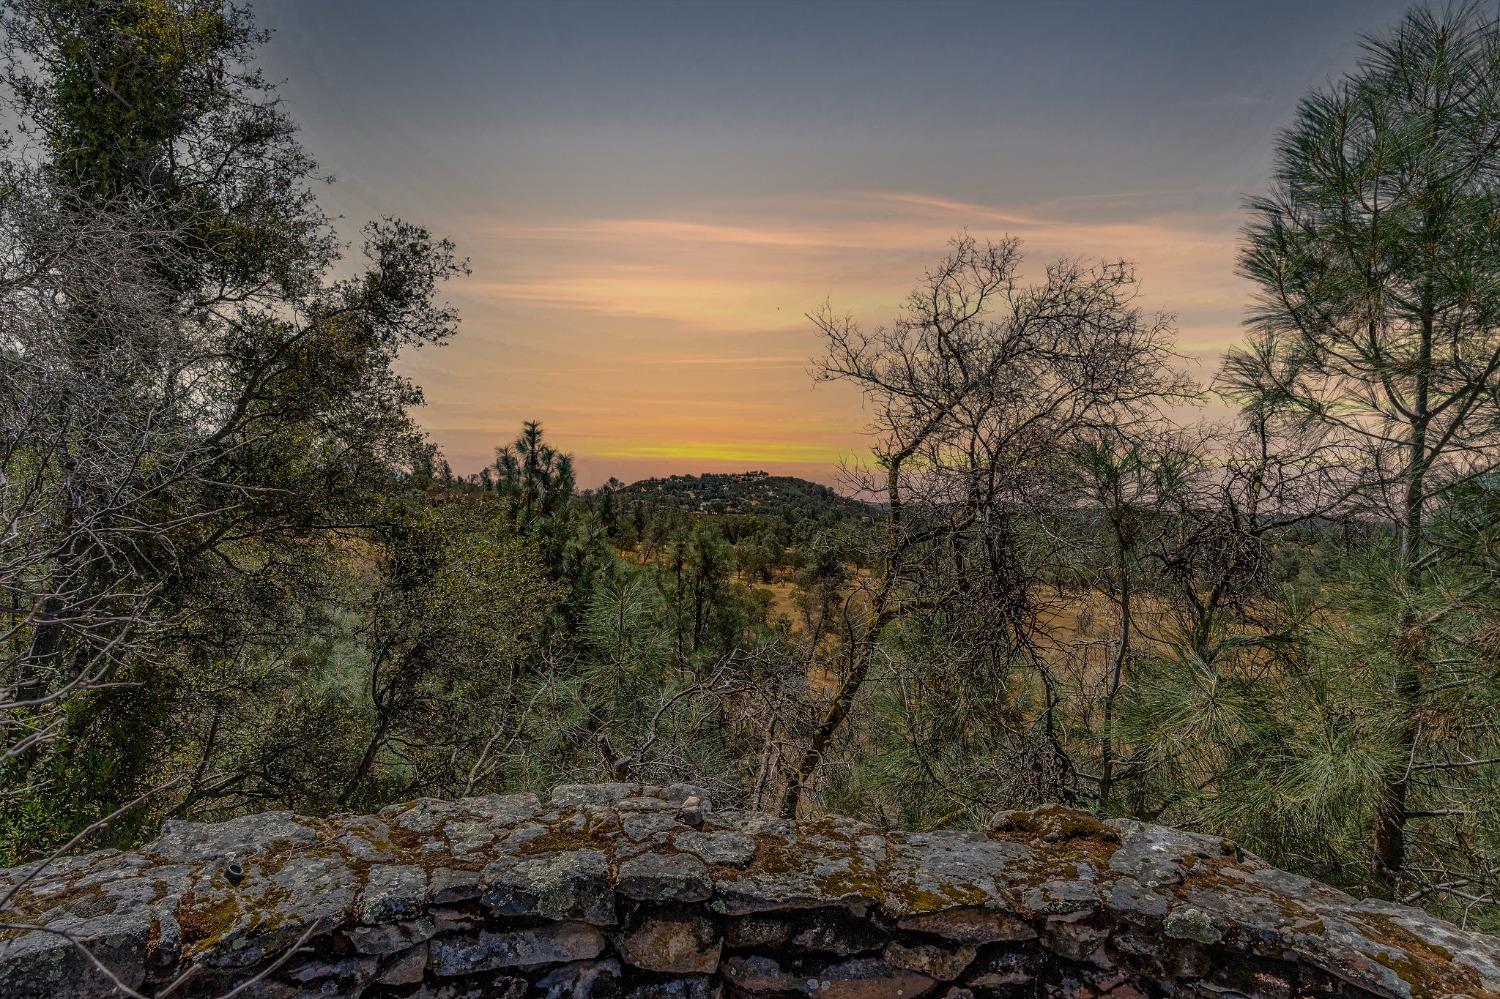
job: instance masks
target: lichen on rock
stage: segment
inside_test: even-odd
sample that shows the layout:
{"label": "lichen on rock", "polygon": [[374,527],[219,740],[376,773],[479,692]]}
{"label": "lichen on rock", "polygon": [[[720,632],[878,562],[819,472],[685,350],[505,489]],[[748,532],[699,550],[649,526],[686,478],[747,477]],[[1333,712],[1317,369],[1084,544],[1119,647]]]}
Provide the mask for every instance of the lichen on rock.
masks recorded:
{"label": "lichen on rock", "polygon": [[344,995],[444,999],[501,995],[660,997],[939,997],[1042,996],[1127,999],[1150,996],[1401,997],[1500,996],[1500,942],[1406,907],[1362,899],[1275,869],[1224,840],[1056,807],[1000,814],[987,832],[887,833],[842,817],[796,823],[755,812],[716,809],[702,788],[618,783],[559,786],[545,802],[529,794],[408,802],[371,815],[316,820],[275,812],[212,825],[171,821],[157,840],[131,852],[108,851],[0,872],[0,895],[12,896],[0,937],[0,997],[79,999],[117,994],[89,954],[127,986],[149,996],[192,969],[178,996],[216,996],[263,974],[250,993],[273,999]]}

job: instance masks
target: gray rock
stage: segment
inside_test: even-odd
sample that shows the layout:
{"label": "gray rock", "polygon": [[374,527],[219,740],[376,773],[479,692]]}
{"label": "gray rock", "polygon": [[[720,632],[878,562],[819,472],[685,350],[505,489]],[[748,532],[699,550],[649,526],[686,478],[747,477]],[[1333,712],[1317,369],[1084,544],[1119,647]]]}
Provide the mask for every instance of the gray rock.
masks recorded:
{"label": "gray rock", "polygon": [[1223,931],[1215,925],[1210,916],[1197,908],[1181,906],[1168,913],[1162,923],[1163,932],[1170,937],[1195,941],[1206,944],[1215,944],[1223,938]]}
{"label": "gray rock", "polygon": [[966,976],[966,984],[976,988],[991,989],[1033,984],[1038,977],[1039,961],[1035,955],[1022,951],[1002,951],[979,959]]}
{"label": "gray rock", "polygon": [[436,923],[431,918],[423,917],[407,922],[353,927],[348,931],[351,943],[357,952],[368,955],[385,955],[410,949],[432,938],[437,932]]}
{"label": "gray rock", "polygon": [[705,821],[706,809],[702,800],[695,796],[689,796],[676,808],[675,815],[678,820],[688,826],[695,828],[701,827]]}
{"label": "gray rock", "polygon": [[552,805],[560,807],[583,805],[613,804],[628,798],[642,796],[643,784],[616,782],[595,784],[567,784],[559,785],[554,789],[549,801]]}
{"label": "gray rock", "polygon": [[656,812],[673,812],[679,807],[661,798],[638,795],[621,799],[613,804],[616,812],[622,815],[629,813]]}
{"label": "gray rock", "polygon": [[746,949],[766,949],[774,951],[788,944],[797,928],[796,924],[789,918],[770,914],[752,914],[728,921],[725,933],[726,945],[733,948]]}
{"label": "gray rock", "polygon": [[719,933],[711,921],[699,914],[688,913],[668,916],[651,916],[621,935],[619,945],[621,956],[628,964],[648,971],[679,974],[690,973],[712,973],[718,969],[722,943]]}
{"label": "gray rock", "polygon": [[392,825],[409,832],[418,833],[431,833],[439,829],[446,820],[458,810],[456,803],[447,800],[428,798],[424,798],[393,808],[383,809],[380,814],[388,819]]}
{"label": "gray rock", "polygon": [[168,819],[164,825],[162,835],[147,848],[151,856],[168,861],[204,861],[264,852],[274,846],[288,844],[312,844],[318,841],[318,831],[308,821],[299,819],[288,812],[270,812],[236,818],[220,823],[208,824]]}
{"label": "gray rock", "polygon": [[606,960],[575,963],[562,966],[550,972],[537,981],[536,988],[548,999],[587,999],[609,988],[610,983],[619,978],[621,973],[620,963],[612,958]]}
{"label": "gray rock", "polygon": [[1106,823],[1121,833],[1121,842],[1108,863],[1112,871],[1131,876],[1150,888],[1177,884],[1183,880],[1188,862],[1232,855],[1235,849],[1233,844],[1221,838],[1185,832],[1126,819],[1115,819]]}
{"label": "gray rock", "polygon": [[894,968],[914,971],[939,981],[949,982],[958,978],[977,957],[977,948],[967,945],[940,946],[926,941],[909,942],[893,941],[885,947],[882,955],[886,962]]}
{"label": "gray rock", "polygon": [[702,901],[712,897],[713,891],[709,870],[701,860],[686,854],[649,853],[620,863],[616,882],[618,892],[625,897],[641,901],[662,902],[666,901],[687,903]]}
{"label": "gray rock", "polygon": [[555,919],[578,919],[598,925],[610,925],[616,922],[608,862],[599,850],[585,849],[522,858],[508,858],[488,866],[482,874],[483,901],[486,906],[504,915],[532,915]]}
{"label": "gray rock", "polygon": [[391,956],[381,968],[376,981],[384,985],[394,986],[415,985],[424,980],[429,958],[429,946],[425,941]]}
{"label": "gray rock", "polygon": [[1092,960],[1110,935],[1107,926],[1073,920],[1065,917],[1052,917],[1047,920],[1040,935],[1041,942],[1047,949],[1071,961],[1082,962]]}
{"label": "gray rock", "polygon": [[424,910],[427,890],[427,876],[423,868],[407,865],[383,865],[370,868],[366,883],[358,898],[359,919],[363,924],[369,925],[414,918]]}
{"label": "gray rock", "polygon": [[1000,941],[1021,941],[1035,939],[1038,933],[1027,921],[1015,915],[975,908],[960,908],[908,916],[899,921],[900,928],[935,935],[958,942],[971,943],[988,943]]}
{"label": "gray rock", "polygon": [[818,908],[839,905],[873,906],[879,903],[882,884],[878,868],[870,857],[859,850],[842,847],[836,851],[801,849],[798,841],[767,837],[761,843],[776,859],[765,867],[755,865],[742,869],[719,869],[714,878],[715,897],[711,904],[717,912],[732,915],[791,908]]}
{"label": "gray rock", "polygon": [[482,854],[504,833],[504,828],[498,829],[481,819],[465,818],[454,818],[447,821],[443,829],[448,848],[452,855],[466,860]]}
{"label": "gray rock", "polygon": [[638,985],[625,994],[625,999],[719,999],[723,994],[723,987],[721,982],[714,978],[706,975],[680,975],[669,980],[646,983]]}
{"label": "gray rock", "polygon": [[784,838],[792,836],[797,829],[791,820],[765,813],[736,810],[727,810],[713,814],[713,818],[715,827],[741,832],[753,836],[768,834]]}
{"label": "gray rock", "polygon": [[806,979],[784,972],[777,961],[765,956],[755,955],[751,956],[733,956],[724,961],[723,972],[727,979],[738,988],[750,993],[765,992],[782,992],[799,990],[804,986]]}
{"label": "gray rock", "polygon": [[0,994],[10,999],[56,999],[63,996],[83,999],[119,995],[108,975],[98,969],[72,941],[82,944],[116,979],[137,990],[145,982],[145,950],[151,927],[149,916],[144,910],[77,920],[66,930],[72,939],[54,933],[37,930],[0,940]]}
{"label": "gray rock", "polygon": [[661,797],[668,802],[679,804],[693,797],[697,797],[705,810],[712,810],[712,796],[708,790],[700,786],[682,782],[676,782],[664,786],[661,790]]}
{"label": "gray rock", "polygon": [[1371,915],[1410,934],[1414,937],[1440,947],[1454,954],[1454,963],[1473,970],[1486,988],[1500,991],[1500,940],[1492,936],[1476,936],[1462,931],[1452,924],[1410,907],[1379,900],[1367,899],[1356,904],[1351,908],[1358,913]]}
{"label": "gray rock", "polygon": [[532,818],[541,812],[541,805],[536,795],[528,793],[478,796],[459,799],[455,803],[459,811],[483,820],[492,827],[507,827],[516,825]]}
{"label": "gray rock", "polygon": [[456,870],[443,868],[433,871],[430,876],[429,893],[431,904],[435,906],[446,906],[458,902],[479,898],[482,892],[480,872],[469,870]]}
{"label": "gray rock", "polygon": [[1099,907],[1100,902],[1094,885],[1089,882],[1070,879],[1049,879],[1037,885],[1026,887],[1022,892],[1022,902],[1030,911],[1055,916],[1080,916],[1091,912]]}
{"label": "gray rock", "polygon": [[347,857],[372,863],[389,863],[396,859],[397,851],[391,841],[391,832],[389,826],[377,816],[360,816],[347,819],[333,840],[335,847]]}
{"label": "gray rock", "polygon": [[358,956],[329,959],[318,958],[290,964],[281,974],[299,983],[309,983],[333,980],[346,990],[355,991],[375,980],[378,964],[374,958]]}
{"label": "gray rock", "polygon": [[[301,944],[276,974],[248,985],[236,999],[306,999],[376,990],[410,999],[521,999],[524,994],[697,999],[736,995],[983,997],[1022,987],[1061,999],[1139,999],[1147,995],[1347,999],[1359,996],[1500,996],[1500,942],[1402,905],[1365,900],[1272,867],[1223,840],[1054,808],[1001,815],[992,833],[886,833],[854,820],[830,818],[793,823],[772,815],[708,808],[699,788],[616,784],[565,786],[545,808],[531,795],[416,801],[368,815],[311,820],[276,812],[213,825],[170,823],[159,840],[134,852],[103,851],[0,872],[0,897],[11,896],[0,922],[49,930],[0,932],[0,996],[90,999],[115,992],[111,982],[61,934],[76,936],[130,987],[152,996],[192,964],[194,994],[226,994]],[[688,828],[679,815],[694,796],[702,829]],[[243,877],[226,876],[231,857],[243,867]]]}
{"label": "gray rock", "polygon": [[651,812],[649,813],[633,813],[621,816],[622,831],[626,838],[634,842],[650,840],[655,845],[664,845],[672,831],[684,828],[671,812]]}
{"label": "gray rock", "polygon": [[270,871],[253,867],[244,882],[235,888],[209,873],[193,884],[191,896],[185,899],[178,915],[186,936],[187,926],[204,927],[184,953],[210,968],[245,969],[286,951],[310,927],[332,928],[342,923],[353,906],[358,878],[340,857],[315,854],[289,856],[280,866]]}
{"label": "gray rock", "polygon": [[1148,922],[1160,920],[1166,913],[1169,903],[1164,896],[1146,888],[1133,878],[1125,877],[1116,881],[1110,889],[1109,902],[1109,909],[1130,918],[1137,918]]}
{"label": "gray rock", "polygon": [[939,832],[903,835],[892,844],[888,867],[894,906],[900,915],[963,907],[984,906],[1014,911],[1008,869],[1031,858],[1031,851],[1023,845],[993,840],[979,833]]}
{"label": "gray rock", "polygon": [[180,895],[173,894],[164,897],[151,906],[150,913],[155,928],[148,946],[147,957],[148,963],[156,969],[170,969],[177,965],[182,955],[182,930],[176,914],[181,901]]}
{"label": "gray rock", "polygon": [[831,954],[841,958],[878,951],[888,941],[888,935],[866,921],[852,916],[842,909],[816,911],[808,917],[803,927],[794,934],[790,942],[790,949]]}
{"label": "gray rock", "polygon": [[408,995],[405,999],[523,999],[528,993],[530,984],[526,978],[502,974],[487,976],[487,981],[483,984],[472,982],[426,982]]}
{"label": "gray rock", "polygon": [[678,833],[674,840],[675,846],[680,850],[692,852],[709,865],[743,866],[749,863],[755,855],[756,841],[749,835],[737,832],[710,832],[687,831]]}
{"label": "gray rock", "polygon": [[434,923],[438,933],[472,929],[480,924],[486,916],[477,907],[455,908],[432,907],[428,914]]}
{"label": "gray rock", "polygon": [[855,958],[825,968],[806,979],[798,990],[805,995],[829,999],[883,999],[901,996],[921,996],[936,984],[932,978],[910,970],[895,968],[878,958]]}
{"label": "gray rock", "polygon": [[524,968],[555,963],[590,960],[599,956],[605,948],[605,939],[597,928],[586,923],[569,922],[550,924],[509,932],[482,932],[474,939],[438,937],[429,943],[432,974],[447,977],[508,968]]}

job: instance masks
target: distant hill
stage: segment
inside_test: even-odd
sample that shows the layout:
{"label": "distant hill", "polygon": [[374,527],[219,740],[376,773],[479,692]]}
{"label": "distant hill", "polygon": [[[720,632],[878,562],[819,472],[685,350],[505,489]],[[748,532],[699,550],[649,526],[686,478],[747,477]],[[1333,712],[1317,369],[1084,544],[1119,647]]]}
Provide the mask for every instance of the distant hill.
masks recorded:
{"label": "distant hill", "polygon": [[645,479],[622,487],[616,495],[621,499],[675,507],[693,512],[722,515],[761,515],[867,517],[876,509],[861,501],[843,496],[827,486],[792,476],[773,476],[761,470],[741,473],[713,473]]}

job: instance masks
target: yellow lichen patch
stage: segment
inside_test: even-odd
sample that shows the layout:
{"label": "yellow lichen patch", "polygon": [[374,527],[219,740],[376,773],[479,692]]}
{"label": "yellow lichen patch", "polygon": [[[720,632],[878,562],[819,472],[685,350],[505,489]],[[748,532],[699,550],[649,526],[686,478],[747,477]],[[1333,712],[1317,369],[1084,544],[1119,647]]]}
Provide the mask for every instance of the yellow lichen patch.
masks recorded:
{"label": "yellow lichen patch", "polygon": [[754,836],[756,846],[754,856],[748,865],[710,865],[715,878],[731,881],[786,878],[788,889],[806,888],[813,897],[830,901],[857,897],[876,901],[880,900],[882,884],[879,874],[857,853],[832,852],[774,834],[762,833]]}
{"label": "yellow lichen patch", "polygon": [[823,897],[832,898],[859,897],[880,901],[885,886],[877,873],[858,857],[850,857],[847,867],[813,878],[814,886]]}
{"label": "yellow lichen patch", "polygon": [[253,863],[262,876],[269,878],[274,876],[294,857],[307,857],[326,856],[336,852],[310,849],[288,841],[274,843],[263,852],[252,854],[244,858],[246,862]]}
{"label": "yellow lichen patch", "polygon": [[273,931],[295,920],[296,914],[288,904],[292,895],[283,885],[268,881],[263,888],[243,899],[238,891],[232,889],[220,895],[200,896],[193,890],[182,900],[178,913],[184,959],[217,947],[228,933],[238,928],[244,931]]}
{"label": "yellow lichen patch", "polygon": [[[859,838],[858,834],[849,831],[846,824],[829,818],[818,818],[801,822],[795,827],[799,837],[805,840],[809,837],[817,837],[836,840],[853,847]],[[877,831],[867,827],[862,831],[870,833]]]}
{"label": "yellow lichen patch", "polygon": [[1317,935],[1324,932],[1323,924],[1316,914],[1304,904],[1277,891],[1257,890],[1244,876],[1242,864],[1232,855],[1204,858],[1191,857],[1184,865],[1186,877],[1179,892],[1196,891],[1220,896],[1245,898],[1252,891],[1256,900],[1262,900],[1277,909],[1281,918],[1299,932]]}
{"label": "yellow lichen patch", "polygon": [[214,946],[219,940],[239,923],[241,910],[238,900],[232,891],[216,897],[200,899],[195,892],[189,892],[179,908],[178,919],[182,936],[182,951],[184,958],[191,957]]}
{"label": "yellow lichen patch", "polygon": [[[46,922],[41,917],[50,912],[65,911],[71,915],[92,916],[111,914],[115,908],[116,902],[106,895],[101,882],[95,881],[81,887],[71,886],[55,892],[41,892],[30,886],[22,888],[11,902],[11,911],[21,914],[24,920],[30,922]],[[13,936],[27,931],[6,931]]]}
{"label": "yellow lichen patch", "polygon": [[[989,900],[987,894],[976,885],[942,882],[922,885],[903,871],[877,869],[856,846],[856,837],[829,823],[806,823],[799,827],[799,832],[837,841],[849,849],[836,851],[801,840],[794,841],[772,834],[756,835],[756,852],[751,867],[751,872],[773,876],[801,873],[819,897],[829,900],[852,898],[866,899],[898,915],[939,911],[964,906],[984,906]],[[738,876],[744,872],[729,870],[729,876]]]}
{"label": "yellow lichen patch", "polygon": [[798,847],[784,837],[770,834],[762,834],[755,837],[756,845],[751,867],[754,871],[770,874],[783,874],[801,871],[806,864],[805,855]]}
{"label": "yellow lichen patch", "polygon": [[924,914],[958,908],[984,906],[990,901],[986,893],[975,886],[939,883],[927,888],[920,887],[910,879],[900,881],[892,880],[883,885],[885,897],[894,902],[897,915]]}
{"label": "yellow lichen patch", "polygon": [[993,838],[1030,845],[1040,845],[1062,843],[1096,843],[1114,846],[1120,843],[1120,833],[1090,813],[1058,806],[1046,806],[1030,811],[1011,813],[1004,825],[992,831]]}
{"label": "yellow lichen patch", "polygon": [[1413,999],[1438,999],[1451,996],[1493,996],[1497,993],[1482,991],[1474,973],[1453,962],[1453,953],[1438,945],[1421,939],[1383,914],[1377,913],[1359,913],[1350,915],[1372,939],[1400,952],[1400,957],[1380,950],[1367,955],[1394,972],[1411,986]]}
{"label": "yellow lichen patch", "polygon": [[562,822],[550,827],[545,832],[520,844],[514,851],[517,856],[528,856],[543,853],[563,852],[582,849],[595,849],[609,854],[616,841],[616,831],[605,821],[601,820],[591,813],[583,813],[584,823],[582,829],[564,827]]}
{"label": "yellow lichen patch", "polygon": [[1089,813],[1059,806],[1045,806],[1034,810],[1010,813],[1003,824],[991,830],[989,834],[992,839],[1024,845],[1036,851],[1032,859],[1015,861],[1016,870],[1024,872],[1066,871],[1071,878],[1080,876],[1075,864],[1086,862],[1097,869],[1106,869],[1121,841],[1120,832]]}
{"label": "yellow lichen patch", "polygon": [[1226,856],[1204,858],[1189,856],[1182,863],[1184,877],[1188,882],[1196,884],[1202,882],[1213,884],[1217,888],[1244,888],[1245,882],[1230,875],[1240,869],[1234,856]]}

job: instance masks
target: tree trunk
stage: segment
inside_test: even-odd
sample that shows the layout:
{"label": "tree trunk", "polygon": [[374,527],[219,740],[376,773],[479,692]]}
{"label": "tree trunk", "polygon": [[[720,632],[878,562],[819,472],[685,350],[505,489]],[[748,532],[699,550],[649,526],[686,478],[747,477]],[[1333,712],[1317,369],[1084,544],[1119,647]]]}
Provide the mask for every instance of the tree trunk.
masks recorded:
{"label": "tree trunk", "polygon": [[1119,631],[1118,647],[1114,658],[1110,683],[1103,706],[1100,781],[1097,811],[1102,815],[1107,813],[1114,777],[1114,751],[1113,728],[1117,700],[1122,687],[1125,664],[1130,653],[1130,636],[1132,625],[1132,590],[1123,538],[1117,537],[1118,564],[1120,591]]}
{"label": "tree trunk", "polygon": [[779,811],[783,818],[795,818],[830,741],[846,717],[871,665],[875,644],[884,625],[888,622],[887,609],[897,570],[897,553],[901,547],[902,505],[900,478],[901,467],[915,445],[892,457],[887,465],[888,545],[885,578],[873,602],[869,629],[850,649],[850,666],[835,697],[788,776]]}
{"label": "tree trunk", "polygon": [[1384,783],[1373,835],[1371,865],[1375,882],[1389,895],[1393,895],[1406,861],[1405,827],[1408,816],[1409,777],[1418,739],[1418,718],[1422,697],[1422,675],[1427,654],[1426,643],[1411,600],[1420,585],[1419,561],[1422,551],[1429,410],[1429,375],[1432,363],[1433,321],[1430,312],[1424,320],[1409,444],[1409,454],[1403,503],[1398,565],[1403,591],[1403,605],[1396,648],[1397,666],[1393,694],[1402,722],[1398,743],[1401,761],[1401,772]]}
{"label": "tree trunk", "polygon": [[1421,492],[1422,478],[1419,473],[1408,487],[1401,542],[1400,563],[1402,582],[1408,596],[1401,617],[1395,650],[1397,665],[1393,694],[1403,722],[1398,740],[1401,762],[1400,773],[1386,782],[1382,789],[1380,809],[1376,819],[1373,841],[1372,869],[1377,883],[1388,893],[1393,893],[1406,860],[1405,826],[1408,815],[1408,778],[1418,736],[1418,717],[1422,696],[1422,672],[1426,657],[1426,641],[1410,603],[1410,595],[1418,584],[1419,539],[1422,526]]}
{"label": "tree trunk", "polygon": [[874,640],[873,636],[863,642],[835,697],[788,777],[781,804],[780,813],[783,818],[794,819],[815,776],[830,741],[847,716],[853,701],[868,673],[872,660]]}

